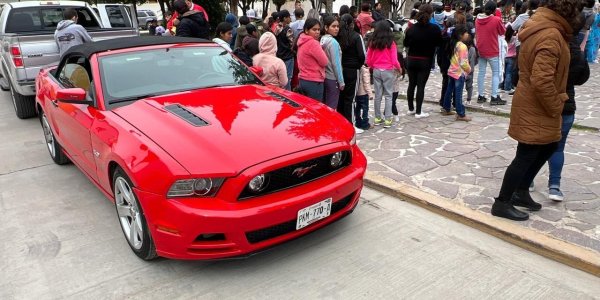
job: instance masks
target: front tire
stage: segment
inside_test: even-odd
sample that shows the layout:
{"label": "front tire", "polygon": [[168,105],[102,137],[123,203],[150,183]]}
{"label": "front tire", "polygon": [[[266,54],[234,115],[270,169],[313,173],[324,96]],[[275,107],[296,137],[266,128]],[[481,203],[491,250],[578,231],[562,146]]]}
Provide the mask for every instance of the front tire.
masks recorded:
{"label": "front tire", "polygon": [[17,117],[21,119],[25,119],[33,117],[36,115],[35,106],[35,96],[25,96],[20,94],[16,91],[11,83],[9,83],[9,87],[13,104]]}
{"label": "front tire", "polygon": [[69,163],[70,161],[63,151],[62,146],[58,143],[52,130],[49,124],[49,122],[44,112],[41,110],[40,120],[43,130],[47,147],[50,155],[52,159],[55,163],[59,165],[63,165]]}
{"label": "front tire", "polygon": [[116,208],[119,221],[125,237],[132,251],[140,258],[147,261],[155,259],[157,255],[155,246],[150,234],[144,214],[142,209],[133,190],[133,183],[121,168],[117,167],[113,176],[113,188]]}

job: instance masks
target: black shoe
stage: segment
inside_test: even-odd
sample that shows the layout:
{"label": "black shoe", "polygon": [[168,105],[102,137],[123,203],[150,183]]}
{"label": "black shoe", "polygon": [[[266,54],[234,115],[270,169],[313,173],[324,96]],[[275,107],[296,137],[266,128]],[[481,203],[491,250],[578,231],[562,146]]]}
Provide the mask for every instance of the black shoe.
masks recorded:
{"label": "black shoe", "polygon": [[516,191],[512,196],[511,202],[512,201],[514,206],[524,207],[529,209],[532,211],[537,211],[541,210],[542,206],[541,204],[534,201],[531,197],[528,191],[524,190],[523,191],[519,190],[521,191]]}
{"label": "black shoe", "polygon": [[506,105],[507,102],[503,100],[498,96],[491,98],[490,105]]}
{"label": "black shoe", "polygon": [[529,214],[528,214],[517,209],[509,202],[501,202],[497,198],[492,206],[491,213],[494,216],[504,218],[517,221],[524,221],[529,219]]}
{"label": "black shoe", "polygon": [[513,90],[515,89],[511,90],[508,94],[512,96],[515,94],[515,90]]}
{"label": "black shoe", "polygon": [[479,95],[477,101],[477,103],[484,103],[488,100],[483,96]]}

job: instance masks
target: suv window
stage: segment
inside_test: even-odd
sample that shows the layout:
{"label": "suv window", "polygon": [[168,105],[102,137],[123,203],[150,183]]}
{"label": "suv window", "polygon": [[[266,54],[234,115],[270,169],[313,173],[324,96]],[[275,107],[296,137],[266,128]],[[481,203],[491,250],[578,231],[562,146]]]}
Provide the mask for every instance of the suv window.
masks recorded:
{"label": "suv window", "polygon": [[137,11],[138,18],[139,17],[147,17],[147,14],[145,12],[141,11]]}
{"label": "suv window", "polygon": [[[41,7],[16,8],[12,10],[7,20],[5,32],[8,33],[23,33],[41,31],[55,31],[58,24],[63,18],[63,11],[69,7]],[[86,8],[80,7],[75,9],[77,9],[79,17],[78,23],[86,28],[99,28],[98,22],[94,19]]]}
{"label": "suv window", "polygon": [[125,17],[126,13],[124,11],[122,6],[114,5],[109,5],[105,6],[108,17],[112,28],[115,28],[132,27],[131,21],[130,21],[128,17]]}

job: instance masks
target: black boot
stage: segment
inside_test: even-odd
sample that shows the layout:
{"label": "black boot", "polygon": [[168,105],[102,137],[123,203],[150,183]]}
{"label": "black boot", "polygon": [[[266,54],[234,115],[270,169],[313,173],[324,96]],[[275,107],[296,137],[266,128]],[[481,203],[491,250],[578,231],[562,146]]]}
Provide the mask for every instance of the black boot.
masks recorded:
{"label": "black boot", "polygon": [[506,105],[507,102],[503,100],[498,96],[494,97],[491,97],[490,105]]}
{"label": "black boot", "polygon": [[491,214],[498,217],[505,218],[512,220],[519,221],[524,221],[529,219],[529,214],[528,214],[517,209],[509,202],[505,202],[501,201],[497,198],[496,198],[491,210]]}
{"label": "black boot", "polygon": [[514,206],[524,207],[529,209],[532,211],[537,211],[541,210],[542,206],[542,205],[534,201],[531,197],[528,191],[524,190],[517,190],[512,196],[512,201]]}
{"label": "black boot", "polygon": [[477,101],[477,103],[484,103],[488,100],[483,96],[479,95]]}

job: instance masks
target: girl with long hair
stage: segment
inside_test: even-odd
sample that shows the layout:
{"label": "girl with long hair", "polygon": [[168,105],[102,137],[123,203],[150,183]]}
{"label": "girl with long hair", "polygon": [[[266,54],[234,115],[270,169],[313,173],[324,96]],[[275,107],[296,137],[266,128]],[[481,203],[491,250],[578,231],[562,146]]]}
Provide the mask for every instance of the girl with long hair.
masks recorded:
{"label": "girl with long hair", "polygon": [[304,25],[303,31],[299,36],[297,43],[297,53],[299,73],[299,92],[316,100],[322,102],[323,98],[325,75],[325,68],[328,64],[328,60],[327,56],[321,47],[319,41],[321,27],[319,21],[314,18],[308,18]]}
{"label": "girl with long hair", "polygon": [[339,44],[335,38],[338,34],[339,30],[339,22],[332,16],[328,16],[323,19],[324,29],[324,34],[321,38],[320,44],[328,58],[328,63],[325,70],[325,92],[324,103],[333,109],[337,110],[340,91],[344,89],[345,84],[342,72],[341,58],[342,52]]}
{"label": "girl with long hair", "polygon": [[[375,93],[375,115],[374,124],[379,125],[383,124],[384,129],[393,126],[392,111],[392,95],[397,73],[401,73],[401,67],[397,57],[397,49],[391,29],[390,23],[384,20],[376,23],[374,33],[370,39],[367,54],[367,65],[373,69],[373,77]],[[381,108],[382,96],[385,100],[385,105],[383,117],[381,113]]]}
{"label": "girl with long hair", "polygon": [[450,58],[450,65],[447,73],[449,78],[445,96],[444,95],[443,108],[443,115],[452,115],[451,106],[453,93],[457,114],[456,121],[469,121],[472,119],[466,116],[465,108],[462,101],[462,97],[465,80],[465,76],[471,72],[471,68],[469,64],[468,53],[468,49],[465,44],[469,39],[469,34],[465,25],[458,25],[453,30],[450,42],[447,49],[445,49]]}
{"label": "girl with long hair", "polygon": [[[356,94],[356,88],[359,71],[365,62],[365,54],[364,43],[360,35],[354,29],[354,18],[349,14],[345,14],[341,16],[340,26],[340,30],[338,34],[337,39],[341,47],[342,55],[341,61],[345,86],[340,95],[337,109],[339,113],[343,115],[348,121],[352,123],[352,118],[353,108],[352,104]],[[361,132],[360,128],[357,132]]]}
{"label": "girl with long hair", "polygon": [[[416,23],[406,31],[404,42],[404,46],[408,48],[406,67],[409,79],[407,94],[409,111],[409,115],[414,114],[416,118],[425,118],[430,114],[422,112],[422,108],[425,86],[428,80],[433,62],[436,47],[440,46],[442,39],[441,31],[437,25],[430,23],[431,15],[433,11],[431,4],[423,4],[415,17]],[[416,89],[416,111],[414,105],[415,95],[415,87]]]}

